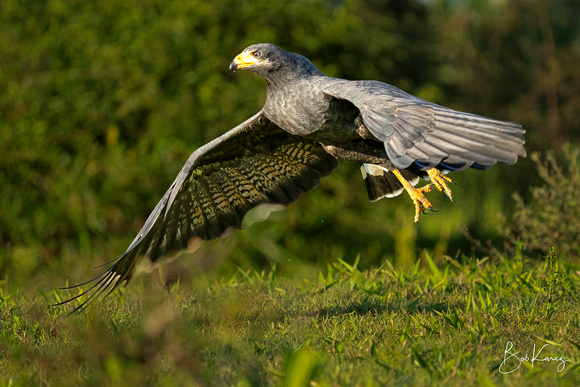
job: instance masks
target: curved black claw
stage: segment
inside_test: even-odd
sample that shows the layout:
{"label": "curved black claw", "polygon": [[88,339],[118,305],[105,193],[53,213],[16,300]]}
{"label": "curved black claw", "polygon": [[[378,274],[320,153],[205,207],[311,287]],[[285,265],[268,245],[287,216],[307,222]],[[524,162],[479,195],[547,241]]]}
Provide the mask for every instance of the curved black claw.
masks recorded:
{"label": "curved black claw", "polygon": [[[443,195],[451,200],[453,203],[457,203],[455,199],[454,199],[452,195],[448,195],[445,191],[442,191]],[[456,184],[455,182],[454,184]]]}

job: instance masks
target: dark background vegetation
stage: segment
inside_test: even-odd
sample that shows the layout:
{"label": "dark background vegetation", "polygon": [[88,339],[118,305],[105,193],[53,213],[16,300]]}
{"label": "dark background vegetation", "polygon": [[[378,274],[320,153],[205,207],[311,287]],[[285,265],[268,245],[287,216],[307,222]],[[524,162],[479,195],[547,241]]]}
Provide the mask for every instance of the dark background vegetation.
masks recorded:
{"label": "dark background vegetation", "polygon": [[[31,280],[46,291],[56,282],[85,280],[94,264],[106,262],[123,252],[192,151],[259,111],[265,99],[265,82],[251,73],[228,74],[230,59],[251,43],[270,42],[306,56],[327,75],[351,79],[373,79],[388,82],[418,96],[452,108],[522,123],[525,128],[528,152],[555,150],[556,164],[561,158],[562,143],[578,146],[580,114],[580,8],[577,1],[419,1],[215,0],[29,1],[3,0],[0,4],[0,268],[5,287]],[[472,170],[451,175],[459,185],[453,188],[458,205],[435,193],[431,198],[440,212],[422,217],[418,225],[413,224],[413,205],[407,196],[369,204],[357,164],[344,163],[313,192],[268,220],[206,246],[193,257],[182,258],[179,264],[194,270],[198,261],[223,271],[280,263],[279,268],[289,268],[294,260],[324,263],[339,257],[351,262],[361,253],[361,265],[375,266],[389,260],[398,265],[413,261],[424,248],[437,260],[444,254],[471,253],[472,244],[464,235],[498,244],[506,234],[514,241],[525,231],[525,205],[538,199],[529,188],[543,183],[529,157],[512,166],[498,166],[486,172]],[[531,254],[540,257],[556,240],[549,236],[540,244],[529,241]],[[578,256],[577,234],[569,235],[570,247],[566,254]],[[559,208],[551,209],[551,227],[559,227]],[[579,205],[565,201],[577,215]]]}

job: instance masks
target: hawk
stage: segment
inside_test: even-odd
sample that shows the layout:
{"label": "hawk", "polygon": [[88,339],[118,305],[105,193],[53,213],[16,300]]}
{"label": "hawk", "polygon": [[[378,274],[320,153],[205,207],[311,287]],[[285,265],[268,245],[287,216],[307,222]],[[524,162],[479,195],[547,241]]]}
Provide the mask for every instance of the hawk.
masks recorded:
{"label": "hawk", "polygon": [[[202,242],[224,236],[241,226],[244,215],[250,210],[263,204],[288,205],[319,184],[320,179],[330,174],[337,166],[337,157],[360,164],[370,201],[391,197],[406,191],[414,202],[416,222],[422,212],[434,209],[425,195],[434,187],[453,200],[448,183],[453,181],[443,173],[469,168],[488,169],[497,163],[512,164],[525,155],[522,125],[457,111],[425,101],[388,84],[376,81],[352,81],[324,76],[305,56],[285,51],[271,44],[255,44],[246,48],[231,62],[230,71],[249,70],[263,77],[267,83],[267,99],[262,109],[252,117],[214,140],[194,151],[127,250],[102,273],[91,281],[64,289],[69,289],[93,283],[89,289],[59,305],[85,297],[75,311],[82,310],[103,294],[107,295],[121,284],[126,284],[144,270],[150,270],[163,260],[173,257],[183,250],[194,251]],[[421,177],[431,181],[423,187],[414,188]]]}

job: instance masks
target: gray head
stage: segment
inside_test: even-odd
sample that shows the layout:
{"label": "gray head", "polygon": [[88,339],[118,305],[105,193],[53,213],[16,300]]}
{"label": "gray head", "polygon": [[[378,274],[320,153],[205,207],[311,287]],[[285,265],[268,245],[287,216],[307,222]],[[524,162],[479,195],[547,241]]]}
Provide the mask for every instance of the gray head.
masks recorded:
{"label": "gray head", "polygon": [[306,58],[298,54],[287,52],[272,44],[266,43],[252,45],[243,50],[230,64],[230,72],[234,72],[242,69],[254,72],[265,78],[269,82],[286,81],[297,78],[306,77],[312,75],[321,75],[320,71]]}

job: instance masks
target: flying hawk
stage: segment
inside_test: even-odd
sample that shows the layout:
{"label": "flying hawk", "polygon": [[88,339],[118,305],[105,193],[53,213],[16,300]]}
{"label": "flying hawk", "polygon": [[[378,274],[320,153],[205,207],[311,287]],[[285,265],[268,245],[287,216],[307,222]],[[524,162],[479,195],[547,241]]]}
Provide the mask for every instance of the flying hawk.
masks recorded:
{"label": "flying hawk", "polygon": [[[425,196],[434,186],[453,200],[448,184],[452,180],[443,174],[468,168],[487,169],[497,163],[512,164],[525,155],[522,125],[456,111],[425,101],[388,84],[376,81],[351,81],[324,76],[305,56],[285,51],[271,44],[257,44],[248,47],[231,62],[230,71],[247,70],[257,73],[267,81],[267,101],[259,112],[236,127],[198,149],[192,154],[125,253],[110,263],[110,267],[92,280],[66,289],[93,283],[89,289],[59,305],[84,296],[84,301],[74,311],[83,310],[102,294],[108,294],[123,283],[127,283],[144,270],[150,270],[164,259],[173,257],[183,250],[193,251],[204,241],[215,239],[241,227],[243,217],[249,210],[263,204],[288,205],[319,184],[320,179],[330,174],[337,166],[336,157],[360,164],[370,201],[391,197],[406,191],[415,203],[415,222],[421,213],[434,208]],[[432,182],[421,188],[414,188],[421,177]]]}

